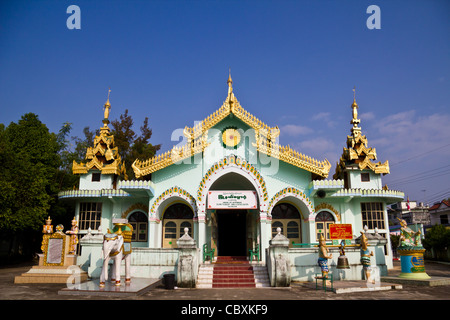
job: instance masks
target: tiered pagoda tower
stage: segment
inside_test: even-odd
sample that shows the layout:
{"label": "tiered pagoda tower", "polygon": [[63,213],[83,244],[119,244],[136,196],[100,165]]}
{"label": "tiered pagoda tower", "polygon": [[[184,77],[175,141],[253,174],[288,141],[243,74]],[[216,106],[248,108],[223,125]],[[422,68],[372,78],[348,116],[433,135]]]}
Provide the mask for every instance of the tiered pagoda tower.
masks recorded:
{"label": "tiered pagoda tower", "polygon": [[[356,102],[355,92],[354,95],[354,100],[351,106],[352,112],[352,118],[349,124],[352,124],[351,135],[347,136],[347,148],[343,148],[343,152],[337,165],[335,174],[333,176],[334,179],[344,179],[345,188],[353,187],[347,173],[350,172],[358,172],[365,171],[365,173],[373,172],[377,175],[382,174],[389,174],[389,164],[387,160],[383,163],[379,162],[378,163],[372,162],[377,159],[377,156],[375,148],[369,148],[366,136],[361,134],[360,120],[358,117],[358,105]],[[361,181],[366,180],[363,177]]]}
{"label": "tiered pagoda tower", "polygon": [[87,147],[86,157],[87,161],[85,163],[73,161],[73,166],[72,168],[73,174],[85,174],[92,170],[99,170],[101,174],[117,175],[122,177],[127,181],[125,166],[118,151],[118,147],[115,146],[114,141],[114,135],[110,134],[110,129],[108,125],[110,122],[108,118],[111,107],[109,100],[110,89],[108,93],[108,98],[104,106],[104,114],[103,125],[100,129],[100,134],[95,137],[94,142],[94,147]]}

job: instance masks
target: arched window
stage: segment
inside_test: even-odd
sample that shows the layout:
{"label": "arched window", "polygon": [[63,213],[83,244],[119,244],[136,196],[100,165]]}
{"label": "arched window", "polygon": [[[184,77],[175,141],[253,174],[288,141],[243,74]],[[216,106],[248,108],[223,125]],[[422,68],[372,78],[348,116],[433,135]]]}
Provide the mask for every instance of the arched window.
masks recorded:
{"label": "arched window", "polygon": [[146,214],[142,212],[134,212],[134,213],[130,215],[128,219],[130,225],[131,224],[133,228],[132,238],[132,241],[137,242],[146,242],[148,238],[148,219]]}
{"label": "arched window", "polygon": [[176,203],[169,206],[165,211],[163,215],[163,248],[176,248],[177,244],[176,242],[184,233],[184,228],[189,228],[189,234],[192,238],[193,212],[191,208],[187,205],[183,203]]}
{"label": "arched window", "polygon": [[329,225],[334,224],[335,222],[334,218],[330,212],[326,211],[320,211],[316,216],[315,220],[316,228],[316,240],[318,241],[321,233],[322,234],[324,235],[325,240],[330,240]]}
{"label": "arched window", "polygon": [[276,229],[279,227],[283,230],[280,232],[290,240],[290,246],[291,248],[293,243],[301,243],[301,229],[300,214],[297,208],[291,204],[285,203],[280,203],[275,206],[272,211],[272,237],[274,237],[277,233]]}
{"label": "arched window", "polygon": [[283,232],[283,223],[279,221],[272,221],[272,238],[276,236],[277,234],[277,229],[279,226],[282,230],[280,231]]}

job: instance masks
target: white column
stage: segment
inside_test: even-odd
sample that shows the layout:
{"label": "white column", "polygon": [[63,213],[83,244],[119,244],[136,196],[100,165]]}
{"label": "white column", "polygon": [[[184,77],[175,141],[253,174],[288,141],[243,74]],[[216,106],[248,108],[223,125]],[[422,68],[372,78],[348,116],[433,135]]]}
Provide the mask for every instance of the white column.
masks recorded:
{"label": "white column", "polygon": [[151,248],[155,248],[160,247],[160,243],[158,246],[158,242],[157,239],[159,233],[158,231],[158,227],[159,225],[155,222],[157,221],[149,221],[148,232],[148,247]]}
{"label": "white column", "polygon": [[260,255],[261,261],[265,263],[266,254],[266,250],[269,246],[269,242],[271,239],[271,220],[267,220],[267,213],[263,212],[261,213],[260,214]]}
{"label": "white column", "polygon": [[205,215],[204,217],[203,215],[198,217],[198,246],[201,250],[203,247],[203,246],[206,242],[206,230]]}

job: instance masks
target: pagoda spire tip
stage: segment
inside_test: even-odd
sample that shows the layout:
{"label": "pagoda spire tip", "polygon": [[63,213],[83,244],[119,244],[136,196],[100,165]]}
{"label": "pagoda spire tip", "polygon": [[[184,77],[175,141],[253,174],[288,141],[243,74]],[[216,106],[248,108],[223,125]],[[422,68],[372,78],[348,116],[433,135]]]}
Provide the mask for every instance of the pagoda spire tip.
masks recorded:
{"label": "pagoda spire tip", "polygon": [[105,104],[104,105],[104,119],[107,120],[108,120],[109,116],[109,112],[111,108],[111,105],[109,101],[110,94],[111,90],[109,86],[107,100]]}

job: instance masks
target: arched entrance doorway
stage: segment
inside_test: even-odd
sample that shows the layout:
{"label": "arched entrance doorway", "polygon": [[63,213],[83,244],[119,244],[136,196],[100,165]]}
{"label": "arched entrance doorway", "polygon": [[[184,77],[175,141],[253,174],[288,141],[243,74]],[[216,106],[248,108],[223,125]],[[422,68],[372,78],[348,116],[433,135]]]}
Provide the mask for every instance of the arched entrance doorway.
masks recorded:
{"label": "arched entrance doorway", "polygon": [[246,256],[247,254],[246,232],[247,226],[247,210],[222,210],[216,210],[216,214],[218,223],[218,237],[217,241],[218,249],[218,255],[223,256]]}
{"label": "arched entrance doorway", "polygon": [[[209,188],[207,202],[207,216],[210,217],[208,225],[210,234],[211,247],[216,249],[217,256],[247,256],[249,248],[253,249],[257,245],[259,237],[259,227],[257,223],[257,218],[259,215],[259,209],[258,196],[252,183],[245,177],[235,172],[229,172],[217,179]],[[233,196],[242,197],[240,202],[241,206],[233,207],[233,204],[227,205],[226,197]],[[212,193],[217,197],[221,197],[225,200],[218,204],[212,201]]]}

